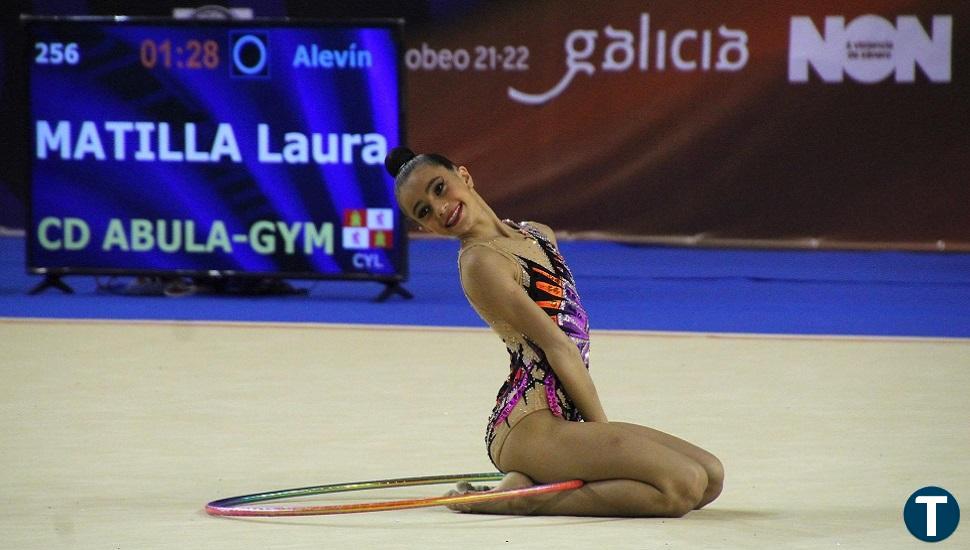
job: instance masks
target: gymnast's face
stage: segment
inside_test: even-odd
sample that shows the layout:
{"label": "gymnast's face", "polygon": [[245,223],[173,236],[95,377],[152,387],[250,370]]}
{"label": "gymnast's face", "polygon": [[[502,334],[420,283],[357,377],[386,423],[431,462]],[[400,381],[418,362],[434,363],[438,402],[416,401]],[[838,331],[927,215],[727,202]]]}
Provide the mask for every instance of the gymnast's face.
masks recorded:
{"label": "gymnast's face", "polygon": [[414,169],[403,184],[398,188],[397,199],[402,210],[425,229],[433,233],[445,236],[460,237],[470,229],[475,219],[478,204],[473,189],[474,184],[470,174],[465,167],[461,166],[454,170],[431,163],[425,163]]}

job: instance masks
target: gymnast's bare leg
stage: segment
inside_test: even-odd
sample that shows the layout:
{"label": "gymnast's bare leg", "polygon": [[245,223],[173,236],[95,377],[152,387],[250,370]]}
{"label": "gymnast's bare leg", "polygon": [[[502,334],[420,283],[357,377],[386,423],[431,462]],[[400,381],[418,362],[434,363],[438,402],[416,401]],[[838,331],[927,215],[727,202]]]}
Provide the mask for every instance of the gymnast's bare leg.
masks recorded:
{"label": "gymnast's bare leg", "polygon": [[[632,517],[680,517],[713,501],[720,493],[723,482],[723,468],[717,458],[702,449],[668,434],[638,425],[617,422],[601,423],[568,422],[554,416],[548,411],[539,411],[528,416],[513,428],[503,447],[498,464],[502,470],[511,472],[496,489],[511,489],[571,479],[584,479],[587,483],[583,488],[553,494],[451,507],[462,512],[523,515],[625,516]],[[463,485],[457,492],[474,489]]]}

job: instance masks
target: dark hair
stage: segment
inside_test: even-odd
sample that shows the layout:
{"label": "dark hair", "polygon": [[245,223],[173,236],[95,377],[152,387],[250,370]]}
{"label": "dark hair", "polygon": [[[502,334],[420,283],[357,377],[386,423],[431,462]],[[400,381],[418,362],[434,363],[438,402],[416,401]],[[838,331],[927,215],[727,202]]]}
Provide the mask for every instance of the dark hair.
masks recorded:
{"label": "dark hair", "polygon": [[408,148],[400,146],[391,150],[385,159],[385,167],[390,175],[395,178],[395,188],[399,187],[408,177],[413,171],[417,167],[422,164],[431,164],[443,167],[450,170],[456,170],[455,164],[447,158],[442,155],[436,153],[416,154]]}

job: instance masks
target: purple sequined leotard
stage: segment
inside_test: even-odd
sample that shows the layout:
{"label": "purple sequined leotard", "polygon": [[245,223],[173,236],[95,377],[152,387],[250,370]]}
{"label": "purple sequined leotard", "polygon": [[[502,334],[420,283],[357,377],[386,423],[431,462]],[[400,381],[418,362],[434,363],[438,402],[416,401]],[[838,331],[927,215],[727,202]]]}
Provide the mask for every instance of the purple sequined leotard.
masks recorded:
{"label": "purple sequined leotard", "polygon": [[[563,258],[555,246],[536,228],[525,222],[517,224],[506,222],[536,242],[549,261],[552,271],[536,262],[517,254],[510,254],[519,262],[523,289],[529,296],[576,345],[587,368],[589,364],[589,331],[588,316],[580,301],[573,277]],[[489,419],[485,439],[486,446],[493,464],[496,460],[491,454],[491,446],[496,434],[496,429],[503,424],[510,427],[509,416],[520,402],[527,403],[531,394],[536,391],[543,392],[550,411],[555,415],[569,421],[581,421],[582,417],[579,411],[565,391],[547,360],[543,350],[523,336],[521,342],[506,342],[510,357],[510,374],[498,393],[495,406]]]}

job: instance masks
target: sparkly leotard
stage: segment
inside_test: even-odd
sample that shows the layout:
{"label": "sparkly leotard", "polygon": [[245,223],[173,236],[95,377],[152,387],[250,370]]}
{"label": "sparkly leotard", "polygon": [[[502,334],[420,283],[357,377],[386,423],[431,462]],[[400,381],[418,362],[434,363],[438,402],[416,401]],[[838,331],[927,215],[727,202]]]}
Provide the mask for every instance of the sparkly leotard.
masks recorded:
{"label": "sparkly leotard", "polygon": [[[532,412],[548,409],[555,415],[569,421],[582,421],[581,414],[563,388],[540,347],[470,299],[472,305],[483,319],[503,338],[510,356],[510,374],[498,393],[495,406],[488,421],[485,440],[490,459],[496,466],[506,437],[516,423]],[[505,220],[508,224],[529,239],[526,248],[514,251],[495,242],[476,243],[465,247],[488,246],[519,265],[518,279],[524,291],[576,345],[587,368],[589,364],[589,333],[588,316],[582,305],[571,273],[555,245],[538,229],[526,222],[516,223]]]}

